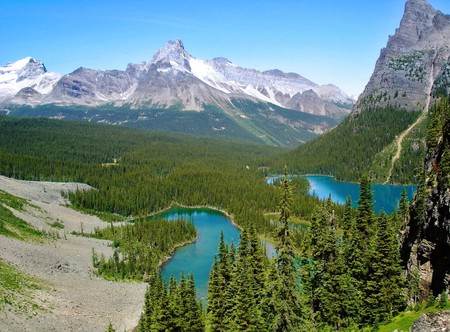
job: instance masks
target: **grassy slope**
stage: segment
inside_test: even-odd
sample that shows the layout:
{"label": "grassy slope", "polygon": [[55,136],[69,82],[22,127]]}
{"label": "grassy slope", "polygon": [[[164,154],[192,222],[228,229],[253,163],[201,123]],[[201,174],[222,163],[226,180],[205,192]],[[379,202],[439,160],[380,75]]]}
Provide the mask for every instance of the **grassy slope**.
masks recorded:
{"label": "grassy slope", "polygon": [[23,273],[16,268],[10,265],[0,258],[0,312],[9,306],[13,307],[17,311],[27,314],[31,314],[31,311],[37,309],[42,309],[33,299],[33,292],[43,288],[43,282],[26,274]]}
{"label": "grassy slope", "polygon": [[436,312],[444,310],[450,310],[450,304],[443,309],[440,309],[433,307],[422,309],[418,311],[406,311],[401,313],[393,319],[391,323],[385,325],[379,326],[378,332],[391,332],[396,330],[400,332],[405,332],[410,331],[410,328],[413,324],[422,314],[430,312]]}
{"label": "grassy slope", "polygon": [[[390,182],[396,183],[400,182],[407,183],[405,182],[414,183],[415,181],[414,176],[416,173],[416,168],[419,167],[421,159],[425,151],[425,139],[429,122],[429,118],[427,117],[412,129],[404,139],[402,143],[402,150],[399,158],[395,164]],[[374,180],[382,183],[386,181],[391,166],[391,162],[393,157],[397,151],[397,141],[395,140],[375,156],[372,163],[371,173]]]}
{"label": "grassy slope", "polygon": [[16,217],[7,207],[10,207],[15,210],[20,211],[24,211],[24,206],[28,203],[24,199],[14,196],[0,190],[0,235],[15,238],[21,240],[39,240],[46,236],[43,232],[37,230],[21,219]]}
{"label": "grassy slope", "polygon": [[32,107],[28,106],[9,106],[10,115],[30,117],[55,117],[70,120],[88,121],[95,123],[106,123],[153,131],[160,131],[182,133],[196,136],[215,137],[243,140],[248,142],[279,146],[289,146],[294,147],[317,136],[311,130],[310,126],[325,125],[331,127],[337,124],[337,121],[328,117],[313,115],[264,103],[245,100],[234,99],[235,109],[224,110],[212,105],[204,105],[205,110],[201,112],[183,111],[176,107],[165,109],[131,109],[125,106],[121,107],[106,106],[98,107],[68,106],[61,107],[53,105],[44,105]]}

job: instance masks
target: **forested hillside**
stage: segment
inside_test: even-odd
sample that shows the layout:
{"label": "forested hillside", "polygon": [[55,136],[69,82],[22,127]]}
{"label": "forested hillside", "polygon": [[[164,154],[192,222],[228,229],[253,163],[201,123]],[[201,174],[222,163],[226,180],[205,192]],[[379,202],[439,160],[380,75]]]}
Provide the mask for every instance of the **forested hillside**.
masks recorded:
{"label": "forested hillside", "polygon": [[[384,108],[352,114],[341,123],[338,127],[293,151],[288,152],[278,159],[289,165],[294,172],[333,175],[339,180],[358,181],[362,175],[371,173],[376,156],[402,132],[412,124],[419,115],[418,113],[399,110],[392,108]],[[420,160],[421,150],[406,149],[410,153],[397,163],[401,163],[406,162],[395,178],[396,182],[415,183],[414,172],[417,165],[410,161],[412,155],[416,161]],[[426,135],[422,131],[421,136]],[[283,167],[279,163],[278,168]]]}
{"label": "forested hillside", "polygon": [[[252,222],[256,224],[259,233],[269,233],[273,226],[268,218],[263,217],[265,212],[274,212],[277,208],[277,187],[267,185],[264,179],[267,162],[280,156],[281,149],[258,145],[215,139],[197,138],[173,134],[141,132],[133,129],[45,119],[19,119],[8,117],[0,117],[0,174],[10,177],[29,180],[73,181],[87,183],[99,190],[81,191],[70,194],[70,199],[76,207],[126,215],[145,215],[166,208],[174,203],[191,206],[211,206],[225,210],[234,216],[237,223],[243,225]],[[312,214],[316,199],[306,195],[306,185],[301,185],[296,200],[295,215],[304,218]]]}

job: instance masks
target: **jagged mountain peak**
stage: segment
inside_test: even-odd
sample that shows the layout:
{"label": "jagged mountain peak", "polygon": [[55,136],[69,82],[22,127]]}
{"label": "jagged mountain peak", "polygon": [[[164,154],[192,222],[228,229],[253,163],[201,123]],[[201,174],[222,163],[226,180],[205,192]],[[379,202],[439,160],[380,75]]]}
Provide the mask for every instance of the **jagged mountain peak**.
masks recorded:
{"label": "jagged mountain peak", "polygon": [[16,72],[20,77],[21,73],[26,74],[32,74],[37,75],[42,74],[47,72],[45,65],[41,62],[30,56],[24,58],[17,61],[8,63],[4,66],[0,68],[0,73],[12,72]]}
{"label": "jagged mountain peak", "polygon": [[165,45],[156,52],[153,57],[151,63],[159,63],[163,65],[169,64],[175,69],[182,70],[186,70],[190,71],[189,60],[193,57],[185,50],[183,42],[179,39],[168,41]]}
{"label": "jagged mountain peak", "polygon": [[405,5],[404,15],[401,21],[399,29],[397,29],[395,37],[402,39],[408,44],[404,46],[409,46],[417,42],[421,37],[423,31],[427,29],[433,25],[433,20],[437,12],[428,2],[427,0],[408,0]]}
{"label": "jagged mountain peak", "polygon": [[373,74],[364,91],[360,96],[354,110],[359,113],[361,110],[389,106],[418,112],[434,102],[428,103],[429,96],[435,97],[450,90],[450,17],[433,8],[427,0],[407,0],[404,12],[399,28],[395,32],[394,36],[389,37],[386,47],[382,50],[375,66]]}
{"label": "jagged mountain peak", "polygon": [[213,62],[217,64],[232,64],[232,63],[229,59],[222,57],[215,57],[217,58],[213,58],[212,61]]}
{"label": "jagged mountain peak", "polygon": [[40,61],[30,56],[29,56],[17,61],[8,63],[4,66],[0,66],[0,100],[7,100],[11,98],[24,88],[32,88],[38,93],[46,93],[50,92],[56,82],[61,76],[58,74],[48,72],[44,64]]}

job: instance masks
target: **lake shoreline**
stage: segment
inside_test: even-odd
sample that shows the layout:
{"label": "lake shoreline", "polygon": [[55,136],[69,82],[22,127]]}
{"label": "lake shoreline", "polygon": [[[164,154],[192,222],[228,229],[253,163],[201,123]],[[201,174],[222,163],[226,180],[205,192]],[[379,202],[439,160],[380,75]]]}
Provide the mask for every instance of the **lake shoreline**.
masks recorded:
{"label": "lake shoreline", "polygon": [[162,213],[166,212],[175,207],[178,207],[188,209],[208,209],[214,211],[219,212],[225,216],[230,222],[231,224],[237,228],[242,231],[244,229],[234,221],[234,217],[226,211],[220,208],[214,207],[215,206],[199,205],[189,206],[176,202],[172,202],[168,207],[164,208],[163,209],[156,212],[152,212],[145,217],[152,217]]}
{"label": "lake shoreline", "polygon": [[[235,227],[241,231],[243,229],[234,221],[233,216],[226,211],[216,207],[208,206],[189,206],[185,205],[175,202],[174,201],[171,205],[157,212],[154,212],[146,216],[149,217],[153,217],[168,211],[171,209],[176,207],[188,209],[206,209],[218,212],[224,215],[229,222]],[[177,245],[173,248],[168,256],[166,256],[159,261],[157,267],[158,269],[162,270],[166,264],[168,264],[175,254],[177,249],[181,248],[190,244],[194,244],[198,239],[201,234],[196,227],[197,236],[192,240],[181,243]]]}
{"label": "lake shoreline", "polygon": [[[336,176],[324,174],[312,174],[308,173],[306,174],[289,174],[289,176],[305,177],[312,176],[328,177],[332,178],[336,181],[339,182],[343,182],[356,184],[360,184],[360,182],[358,181],[352,181],[336,178]],[[375,185],[382,185],[405,186],[417,186],[417,184],[412,183],[389,183],[373,182],[370,184]],[[279,175],[275,175],[265,176],[266,183],[269,178],[283,178],[284,175],[280,174]]]}
{"label": "lake shoreline", "polygon": [[166,256],[159,261],[157,267],[158,269],[162,269],[164,266],[166,264],[172,259],[174,254],[175,254],[176,250],[187,245],[195,243],[200,236],[200,234],[197,230],[197,236],[193,239],[189,241],[185,241],[182,243],[175,245],[172,249],[168,256]]}

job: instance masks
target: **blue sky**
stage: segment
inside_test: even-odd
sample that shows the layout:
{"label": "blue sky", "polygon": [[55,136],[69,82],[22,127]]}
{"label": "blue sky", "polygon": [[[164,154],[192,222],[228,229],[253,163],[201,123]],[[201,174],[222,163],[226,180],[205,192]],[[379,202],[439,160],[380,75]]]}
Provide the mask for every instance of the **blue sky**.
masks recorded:
{"label": "blue sky", "polygon": [[[334,83],[353,96],[361,93],[370,77],[381,48],[386,45],[388,35],[392,35],[399,24],[403,13],[405,0],[187,0],[38,0],[0,0],[0,65],[26,57],[32,56],[44,62],[49,71],[66,74],[81,66],[96,69],[125,69],[128,63],[137,63],[150,60],[153,54],[169,40],[179,38],[183,40],[186,50],[199,59],[210,59],[220,56],[225,57],[240,66],[262,70],[275,69],[296,72],[319,84]],[[450,0],[428,0],[435,8],[450,14]]]}

